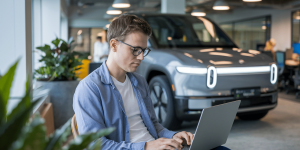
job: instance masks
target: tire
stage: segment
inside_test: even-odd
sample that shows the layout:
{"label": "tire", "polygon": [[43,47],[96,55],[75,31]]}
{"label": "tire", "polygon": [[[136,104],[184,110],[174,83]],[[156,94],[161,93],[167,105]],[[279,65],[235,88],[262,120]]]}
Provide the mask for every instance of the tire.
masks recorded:
{"label": "tire", "polygon": [[174,130],[180,128],[182,121],[177,119],[175,109],[175,103],[171,87],[168,80],[166,76],[162,75],[160,75],[153,78],[152,78],[149,84],[150,95],[159,124],[160,123],[166,128],[172,130]]}
{"label": "tire", "polygon": [[254,113],[248,114],[240,114],[236,115],[240,118],[238,119],[245,120],[259,120],[266,116],[268,112],[269,111],[265,111],[265,112]]}

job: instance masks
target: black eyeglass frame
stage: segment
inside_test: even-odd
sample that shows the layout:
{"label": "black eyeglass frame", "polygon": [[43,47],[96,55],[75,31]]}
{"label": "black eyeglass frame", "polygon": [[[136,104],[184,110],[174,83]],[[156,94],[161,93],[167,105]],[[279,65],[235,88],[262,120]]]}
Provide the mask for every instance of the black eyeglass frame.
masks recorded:
{"label": "black eyeglass frame", "polygon": [[[145,48],[140,47],[136,47],[126,43],[119,40],[117,40],[117,41],[129,46],[133,48],[132,53],[134,56],[138,56],[139,55],[143,52],[144,55],[145,50],[146,50],[150,51],[144,56],[142,57],[145,57],[150,53],[151,49],[147,47]],[[137,55],[134,55],[134,51],[138,48],[142,49],[141,50],[140,52],[139,50]]]}

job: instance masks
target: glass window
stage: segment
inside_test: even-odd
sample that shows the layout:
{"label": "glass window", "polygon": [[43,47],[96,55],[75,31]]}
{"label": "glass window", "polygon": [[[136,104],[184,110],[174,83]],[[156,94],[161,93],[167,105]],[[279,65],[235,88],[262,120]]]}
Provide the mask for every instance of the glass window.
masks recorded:
{"label": "glass window", "polygon": [[163,47],[167,46],[174,47],[235,47],[235,45],[221,29],[213,23],[207,19],[202,17],[186,16],[173,16],[149,16],[144,19],[148,22],[151,27],[153,31],[154,37],[158,45]]}
{"label": "glass window", "polygon": [[81,52],[90,52],[90,28],[71,28],[70,33],[70,37],[73,37],[74,42],[74,46],[75,45],[77,46],[73,49],[76,51]]}
{"label": "glass window", "polygon": [[224,23],[226,24],[221,24],[220,26],[223,30],[229,37],[233,39],[233,23]]}
{"label": "glass window", "polygon": [[270,39],[270,30],[271,24],[270,17],[260,17],[262,18],[251,19],[242,21],[238,21],[229,23],[225,23],[220,25],[223,30],[230,36],[239,47],[245,50],[252,49],[263,50],[266,41]]}

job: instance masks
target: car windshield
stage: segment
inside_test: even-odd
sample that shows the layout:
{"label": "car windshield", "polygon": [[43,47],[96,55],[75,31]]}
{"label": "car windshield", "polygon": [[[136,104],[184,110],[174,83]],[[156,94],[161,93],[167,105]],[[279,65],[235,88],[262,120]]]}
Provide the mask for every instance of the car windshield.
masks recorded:
{"label": "car windshield", "polygon": [[220,28],[213,23],[207,19],[203,17],[185,16],[171,16],[173,15],[167,16],[145,16],[145,19],[149,24],[153,30],[154,38],[159,47],[237,47]]}

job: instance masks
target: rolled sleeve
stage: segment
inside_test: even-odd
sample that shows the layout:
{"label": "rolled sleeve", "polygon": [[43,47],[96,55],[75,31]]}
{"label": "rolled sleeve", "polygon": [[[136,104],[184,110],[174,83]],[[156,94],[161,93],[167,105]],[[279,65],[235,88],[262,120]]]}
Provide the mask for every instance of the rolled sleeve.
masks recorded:
{"label": "rolled sleeve", "polygon": [[172,139],[174,134],[178,133],[177,132],[171,131],[165,128],[166,129],[164,129],[160,132],[158,134],[159,137],[163,137],[167,138]]}

